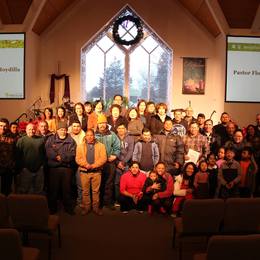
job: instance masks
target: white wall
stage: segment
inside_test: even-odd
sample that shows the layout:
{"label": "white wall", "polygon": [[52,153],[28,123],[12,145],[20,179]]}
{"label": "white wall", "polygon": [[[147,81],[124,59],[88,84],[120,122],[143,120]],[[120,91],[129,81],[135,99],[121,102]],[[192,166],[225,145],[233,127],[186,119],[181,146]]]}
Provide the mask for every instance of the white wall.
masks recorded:
{"label": "white wall", "polygon": [[[131,0],[128,3],[161,38],[173,49],[173,74],[170,94],[171,108],[181,107],[186,108],[190,99],[196,114],[200,112],[205,112],[207,118],[213,110],[222,111],[224,106],[224,101],[221,96],[215,94],[215,87],[219,84],[220,80],[218,70],[219,63],[216,50],[217,48],[216,41],[184,8],[174,1],[169,0],[159,1],[153,0],[149,1],[149,5],[143,1]],[[89,3],[88,1],[82,1],[79,4],[63,14],[41,37],[41,45],[40,56],[41,58],[39,83],[41,87],[41,94],[44,99],[48,99],[49,83],[49,79],[48,75],[57,71],[57,65],[60,60],[61,68],[60,73],[66,73],[71,75],[72,101],[76,101],[81,100],[80,83],[80,48],[100,30],[119,10],[125,6],[126,1],[101,1]],[[203,57],[207,58],[206,92],[205,95],[182,95],[182,57]],[[211,105],[209,109],[209,102]]]}
{"label": "white wall", "polygon": [[[58,72],[58,63],[60,69],[59,73],[65,73],[70,75],[71,91],[71,101],[82,101],[80,82],[80,49],[87,42],[122,8],[128,3],[142,18],[173,50],[173,71],[170,94],[171,108],[187,107],[190,99],[196,115],[200,112],[204,112],[208,118],[213,110],[218,111],[213,117],[215,124],[219,119],[221,112],[227,110],[240,124],[244,125],[252,121],[259,105],[233,104],[224,104],[225,76],[225,37],[220,36],[215,39],[194,17],[175,0],[157,0],[143,1],[138,0],[94,1],[81,0],[67,9],[40,37],[31,32],[27,32],[26,51],[26,101],[0,101],[0,116],[6,116],[13,120],[28,108],[40,95],[43,100],[43,106],[49,105],[50,74]],[[182,95],[182,57],[206,57],[206,84],[205,95]],[[58,81],[56,85],[56,93],[61,97],[63,93],[63,81]]]}

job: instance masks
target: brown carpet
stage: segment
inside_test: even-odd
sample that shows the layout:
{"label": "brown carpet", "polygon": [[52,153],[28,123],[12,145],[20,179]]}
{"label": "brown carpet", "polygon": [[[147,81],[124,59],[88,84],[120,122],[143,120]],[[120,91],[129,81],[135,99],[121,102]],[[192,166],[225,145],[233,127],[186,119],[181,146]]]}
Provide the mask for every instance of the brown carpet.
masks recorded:
{"label": "brown carpet", "polygon": [[[148,217],[147,213],[140,214],[135,211],[131,211],[126,215],[122,214],[119,210],[115,211],[104,210],[104,216],[99,217],[91,213],[85,216],[78,215],[72,216],[65,213],[61,213],[62,236],[62,248],[58,248],[57,237],[54,237],[53,242],[52,260],[79,260],[86,259],[101,260],[105,259],[122,260],[142,260],[146,259],[153,260],[172,260],[177,259],[177,251],[172,249],[171,245],[172,233],[172,218],[168,216],[164,216],[157,214]],[[31,246],[38,247],[41,251],[41,260],[47,259],[47,240],[37,235],[31,235]],[[193,258],[190,250],[185,251],[184,256],[184,260]]]}

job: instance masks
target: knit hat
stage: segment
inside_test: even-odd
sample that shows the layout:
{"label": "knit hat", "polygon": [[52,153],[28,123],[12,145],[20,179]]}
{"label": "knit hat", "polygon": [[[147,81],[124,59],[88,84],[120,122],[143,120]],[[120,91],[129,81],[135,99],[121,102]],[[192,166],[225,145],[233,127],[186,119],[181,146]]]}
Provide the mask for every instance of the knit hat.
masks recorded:
{"label": "knit hat", "polygon": [[57,130],[61,129],[62,128],[63,128],[67,129],[67,122],[63,121],[59,121],[57,125]]}
{"label": "knit hat", "polygon": [[103,123],[107,123],[107,118],[104,114],[100,114],[99,116],[98,114],[97,124]]}

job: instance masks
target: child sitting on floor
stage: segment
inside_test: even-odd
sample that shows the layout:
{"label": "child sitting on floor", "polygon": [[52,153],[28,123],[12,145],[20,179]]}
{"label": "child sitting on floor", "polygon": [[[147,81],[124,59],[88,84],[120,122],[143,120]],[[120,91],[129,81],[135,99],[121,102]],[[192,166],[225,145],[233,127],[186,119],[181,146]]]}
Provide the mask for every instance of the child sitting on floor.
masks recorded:
{"label": "child sitting on floor", "polygon": [[[156,173],[157,172],[151,171],[149,174],[148,178],[146,180],[143,188],[144,198],[146,200],[148,207],[148,214],[150,214],[151,215],[153,211],[155,205],[158,207],[159,200],[157,201],[153,199],[153,195],[156,193],[160,192],[165,191],[166,187],[166,180]],[[159,209],[161,213],[166,213],[166,212],[162,205],[159,205]]]}

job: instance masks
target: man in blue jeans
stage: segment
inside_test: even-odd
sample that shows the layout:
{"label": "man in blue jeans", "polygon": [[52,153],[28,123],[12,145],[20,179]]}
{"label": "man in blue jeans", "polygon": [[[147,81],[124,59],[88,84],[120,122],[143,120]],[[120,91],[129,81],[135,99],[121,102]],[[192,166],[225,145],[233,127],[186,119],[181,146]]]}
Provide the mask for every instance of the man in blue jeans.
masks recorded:
{"label": "man in blue jeans", "polygon": [[97,130],[95,134],[96,139],[100,142],[104,144],[106,148],[107,157],[107,161],[104,165],[102,172],[102,176],[100,190],[100,207],[105,206],[114,211],[114,199],[113,194],[115,177],[116,159],[120,153],[120,141],[116,134],[108,129],[107,119],[105,115],[102,114],[98,116],[97,125]]}
{"label": "man in blue jeans", "polygon": [[[80,122],[78,119],[75,119],[72,123],[68,130],[69,133],[76,143],[77,147],[85,141],[85,133],[82,129]],[[75,187],[75,183],[77,187],[76,188],[77,190],[75,191],[77,198],[77,204],[80,208],[82,205],[82,187],[80,177],[80,173],[78,167],[76,167],[75,172],[76,170],[75,178],[73,178],[72,185],[73,183],[73,188]],[[73,190],[74,192],[74,189]]]}
{"label": "man in blue jeans", "polygon": [[119,197],[120,193],[119,186],[121,175],[128,170],[129,164],[131,160],[134,148],[134,144],[135,140],[134,136],[131,136],[127,134],[127,129],[125,125],[124,124],[120,124],[117,128],[117,135],[120,141],[121,146],[121,150],[117,160],[116,162],[116,166],[115,187],[115,205],[118,206]]}

